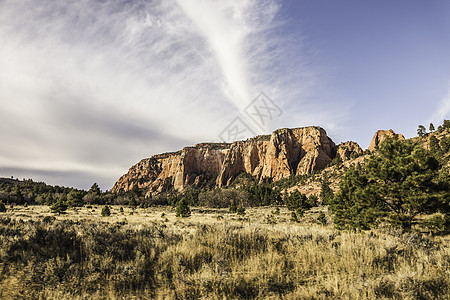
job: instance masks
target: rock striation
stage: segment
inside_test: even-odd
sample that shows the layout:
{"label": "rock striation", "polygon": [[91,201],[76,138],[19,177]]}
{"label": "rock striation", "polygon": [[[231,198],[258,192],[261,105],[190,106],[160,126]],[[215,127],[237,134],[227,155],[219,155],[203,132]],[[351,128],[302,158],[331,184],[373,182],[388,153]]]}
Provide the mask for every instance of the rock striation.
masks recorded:
{"label": "rock striation", "polygon": [[324,129],[317,127],[304,127],[306,128],[284,129],[280,129],[273,132],[270,138],[262,141],[253,139],[246,141],[240,141],[232,144],[224,160],[224,163],[218,175],[216,184],[220,187],[229,184],[240,172],[245,172],[261,180],[271,180],[276,181],[294,175],[299,175],[310,174],[323,168],[330,163],[336,152],[336,147],[332,140],[328,137]]}
{"label": "rock striation", "polygon": [[403,135],[401,134],[397,134],[391,129],[387,130],[378,130],[375,134],[368,148],[368,150],[373,151],[378,149],[382,142],[388,138],[391,138],[396,136],[399,140],[403,140],[405,139]]}
{"label": "rock striation", "polygon": [[235,177],[244,172],[249,174],[259,181],[276,181],[294,175],[307,175],[324,168],[337,156],[348,158],[353,152],[362,153],[361,149],[355,142],[347,142],[338,146],[328,137],[324,129],[313,126],[300,128],[275,130],[271,135],[258,136],[244,141],[239,141],[229,144],[202,143],[191,147],[187,147],[177,152],[163,154],[144,159],[137,164],[131,167],[127,174],[123,175],[113,187],[112,192],[119,193],[131,190],[135,185],[152,193],[158,193],[170,190],[182,191],[186,187],[190,185],[201,185],[206,182],[214,180],[216,186],[220,187],[229,185]]}

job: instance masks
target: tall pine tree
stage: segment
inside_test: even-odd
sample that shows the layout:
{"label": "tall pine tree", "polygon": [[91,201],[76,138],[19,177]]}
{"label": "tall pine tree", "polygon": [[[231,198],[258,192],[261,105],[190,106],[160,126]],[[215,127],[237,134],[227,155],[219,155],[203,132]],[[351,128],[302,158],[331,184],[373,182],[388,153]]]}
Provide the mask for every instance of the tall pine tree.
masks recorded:
{"label": "tall pine tree", "polygon": [[382,221],[386,221],[391,224],[409,230],[413,225],[422,223],[418,215],[430,214],[440,212],[449,215],[450,192],[448,178],[440,173],[440,163],[426,150],[410,141],[400,141],[396,139],[389,139],[382,144],[377,154],[372,155],[369,159],[364,170],[360,168],[349,169],[341,183],[340,190],[334,198],[330,207],[335,216],[335,223],[339,228],[366,229],[370,228]]}
{"label": "tall pine tree", "polygon": [[333,191],[330,187],[330,184],[327,176],[324,174],[322,178],[321,185],[320,197],[323,205],[325,205],[329,204],[334,195]]}

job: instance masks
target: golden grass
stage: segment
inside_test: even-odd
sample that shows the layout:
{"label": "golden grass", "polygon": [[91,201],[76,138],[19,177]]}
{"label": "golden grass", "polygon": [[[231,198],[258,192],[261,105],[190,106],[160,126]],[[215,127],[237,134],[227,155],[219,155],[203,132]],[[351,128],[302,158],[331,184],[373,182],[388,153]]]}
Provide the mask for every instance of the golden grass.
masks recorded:
{"label": "golden grass", "polygon": [[[248,208],[245,216],[238,216],[225,209],[193,208],[191,217],[184,219],[176,218],[174,210],[170,206],[135,210],[125,207],[122,215],[117,207],[113,207],[111,217],[100,217],[101,205],[91,209],[81,208],[42,223],[43,217],[51,215],[47,207],[27,207],[17,207],[0,216],[0,298],[85,299],[256,299],[447,299],[450,291],[450,239],[446,237],[434,238],[411,233],[405,234],[387,228],[365,233],[338,232],[331,225],[322,226],[315,223],[318,213],[327,209],[318,208],[306,214],[301,223],[291,223],[289,211],[280,207],[280,214],[272,214],[274,208]],[[268,215],[277,224],[267,224]]]}

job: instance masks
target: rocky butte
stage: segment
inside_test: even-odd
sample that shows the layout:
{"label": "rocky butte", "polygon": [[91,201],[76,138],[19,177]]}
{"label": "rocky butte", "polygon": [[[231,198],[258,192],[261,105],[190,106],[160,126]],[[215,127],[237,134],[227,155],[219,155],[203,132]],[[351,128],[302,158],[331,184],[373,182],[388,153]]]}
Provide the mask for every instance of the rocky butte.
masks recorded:
{"label": "rocky butte", "polygon": [[396,137],[400,140],[404,140],[405,139],[403,135],[401,134],[397,134],[391,129],[387,130],[378,130],[375,134],[368,148],[368,150],[373,151],[377,149],[382,142],[388,138],[391,138]]}
{"label": "rocky butte", "polygon": [[346,142],[336,146],[324,129],[312,126],[308,127],[276,130],[270,135],[264,135],[241,141],[230,143],[203,143],[190,147],[186,147],[176,152],[161,154],[142,160],[134,166],[114,184],[112,192],[117,193],[129,191],[135,186],[147,190],[147,193],[158,193],[170,190],[182,191],[186,187],[190,185],[199,186],[209,181],[215,181],[216,187],[228,186],[236,176],[243,172],[250,174],[259,181],[276,181],[294,175],[300,175],[311,174],[326,167],[334,158],[349,159],[352,153],[361,154],[362,150],[356,142]]}

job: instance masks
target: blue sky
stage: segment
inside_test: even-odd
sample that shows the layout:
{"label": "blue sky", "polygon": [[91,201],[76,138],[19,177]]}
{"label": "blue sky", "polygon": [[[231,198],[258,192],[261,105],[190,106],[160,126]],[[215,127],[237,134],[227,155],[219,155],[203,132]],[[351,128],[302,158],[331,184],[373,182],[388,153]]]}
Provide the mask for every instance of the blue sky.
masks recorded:
{"label": "blue sky", "polygon": [[[336,143],[352,140],[366,148],[376,130],[392,128],[408,137],[414,136],[418,125],[439,124],[450,115],[450,2],[442,0],[426,1],[295,0],[285,1],[263,0],[176,0],[154,1],[90,0],[62,1],[0,0],[0,141],[0,176],[30,178],[54,184],[87,188],[95,181],[104,189],[110,189],[117,178],[140,159],[204,141],[220,142],[219,134],[238,116],[259,135],[281,127],[322,126]],[[284,112],[261,129],[245,116],[245,109],[263,90]]]}
{"label": "blue sky", "polygon": [[[435,114],[448,94],[450,71],[450,60],[448,56],[450,48],[450,1],[322,1],[289,1],[284,10],[287,18],[293,20],[291,30],[307,36],[310,43],[316,47],[319,53],[314,59],[314,63],[326,68],[325,80],[328,84],[324,89],[335,93],[335,100],[353,104],[347,119],[346,125],[357,124],[345,136],[356,140],[363,146],[367,146],[370,133],[378,129],[391,127],[410,136],[414,135],[418,123],[427,124],[431,121],[440,123],[445,114],[448,118],[448,111],[443,114]],[[323,101],[333,101],[332,97],[325,96]]]}

